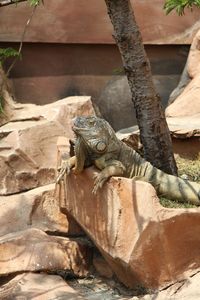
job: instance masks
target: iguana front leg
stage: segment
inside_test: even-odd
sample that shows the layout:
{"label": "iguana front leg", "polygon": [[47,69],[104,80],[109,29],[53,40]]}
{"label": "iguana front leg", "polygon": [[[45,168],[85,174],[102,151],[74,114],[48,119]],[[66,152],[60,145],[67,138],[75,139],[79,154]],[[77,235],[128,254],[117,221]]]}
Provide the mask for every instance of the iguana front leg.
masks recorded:
{"label": "iguana front leg", "polygon": [[56,179],[56,183],[59,183],[62,178],[63,178],[65,173],[66,173],[68,176],[72,168],[74,168],[76,164],[76,156],[74,156],[72,157],[66,158],[62,158],[61,160],[61,164],[58,168],[58,171],[59,173]]}
{"label": "iguana front leg", "polygon": [[96,193],[99,188],[102,188],[103,184],[112,176],[123,176],[123,175],[125,171],[125,167],[120,161],[111,159],[107,160],[106,159],[105,157],[98,158],[100,159],[95,160],[95,165],[98,169],[102,170],[101,172],[94,176],[95,180],[94,183],[93,194],[97,194]]}

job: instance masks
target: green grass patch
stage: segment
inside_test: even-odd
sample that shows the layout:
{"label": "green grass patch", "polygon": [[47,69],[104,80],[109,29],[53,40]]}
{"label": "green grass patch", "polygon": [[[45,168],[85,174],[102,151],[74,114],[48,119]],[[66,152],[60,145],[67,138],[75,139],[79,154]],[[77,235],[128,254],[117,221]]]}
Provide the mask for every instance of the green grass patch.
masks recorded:
{"label": "green grass patch", "polygon": [[197,206],[193,204],[188,203],[184,203],[178,202],[177,201],[168,199],[163,197],[159,197],[160,201],[160,203],[163,207],[170,208],[196,208]]}
{"label": "green grass patch", "polygon": [[[200,183],[200,157],[199,157],[195,160],[191,160],[178,157],[176,159],[177,165],[179,172],[179,176],[186,175],[187,175],[188,179],[188,180],[193,181]],[[188,203],[183,203],[173,200],[168,199],[164,197],[160,197],[160,204],[165,207],[170,208],[195,208],[198,206]]]}

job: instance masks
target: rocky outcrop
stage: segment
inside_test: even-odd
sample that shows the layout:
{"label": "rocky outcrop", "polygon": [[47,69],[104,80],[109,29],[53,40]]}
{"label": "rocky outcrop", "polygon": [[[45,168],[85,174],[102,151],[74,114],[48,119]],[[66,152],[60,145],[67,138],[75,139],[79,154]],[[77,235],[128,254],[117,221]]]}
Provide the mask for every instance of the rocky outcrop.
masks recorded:
{"label": "rocky outcrop", "polygon": [[188,279],[177,282],[171,285],[167,288],[159,291],[148,294],[138,298],[137,296],[129,298],[125,298],[123,297],[119,299],[121,300],[136,300],[140,299],[145,300],[155,300],[153,299],[160,300],[181,300],[186,299],[193,300],[197,300],[200,298],[199,283],[200,277],[200,273],[198,273],[188,278]]}
{"label": "rocky outcrop", "polygon": [[1,167],[0,178],[0,195],[8,195],[21,192],[54,182],[56,170],[56,144],[58,136],[63,135],[68,137],[72,137],[71,123],[73,118],[77,115],[82,115],[95,114],[89,97],[70,97],[45,106],[27,105],[18,105],[11,122],[1,127],[0,130],[1,141],[0,146],[0,163]]}
{"label": "rocky outcrop", "polygon": [[188,72],[190,77],[193,78],[199,75],[200,73],[200,29],[196,34],[193,40],[191,45],[190,50],[188,57],[188,67],[187,65]]}
{"label": "rocky outcrop", "polygon": [[59,234],[76,235],[82,235],[83,233],[81,229],[75,221],[68,215],[61,213],[58,201],[58,199],[55,194],[55,184],[49,184],[51,185],[44,186],[22,193],[14,195],[4,196],[0,196],[0,236],[32,228],[37,228],[43,231],[48,232]]}
{"label": "rocky outcrop", "polygon": [[29,299],[42,300],[54,299],[77,300],[83,300],[85,299],[81,296],[72,288],[59,276],[43,274],[24,273],[19,275],[18,275],[12,279],[9,283],[3,285],[0,289],[0,299]]}
{"label": "rocky outcrop", "polygon": [[102,190],[98,192],[96,196],[92,194],[94,170],[92,167],[77,176],[72,174],[66,178],[66,190],[65,205],[62,203],[62,208],[69,212],[73,216],[86,232],[96,245],[120,281],[127,286],[132,287],[140,285],[153,289],[166,286],[179,280],[182,280],[188,276],[200,270],[200,256],[199,251],[200,239],[199,235],[200,225],[200,218],[199,209],[168,209],[161,206],[157,197],[154,189],[150,184],[143,182],[134,182],[133,180],[124,178],[111,178]]}
{"label": "rocky outcrop", "polygon": [[[59,198],[60,188],[54,184],[57,170],[56,144],[59,135],[66,135],[69,139],[73,136],[71,125],[72,119],[77,115],[95,114],[89,97],[70,97],[42,107],[31,104],[15,104],[13,113],[10,117],[10,122],[0,127],[0,208],[0,251],[1,255],[0,264],[0,274],[1,280],[0,299],[12,299],[20,297],[39,299],[62,296],[66,299],[82,299],[76,292],[71,289],[58,277],[35,274],[21,274],[12,280],[13,274],[27,272],[57,272],[61,269],[64,274],[81,277],[87,275],[92,261],[92,250],[87,241],[83,236],[83,232],[80,227],[69,214],[64,214],[60,211]],[[2,286],[2,282],[9,280],[6,285]]]}
{"label": "rocky outcrop", "polygon": [[86,276],[88,273],[91,257],[91,252],[89,246],[84,245],[77,240],[74,240],[62,237],[50,236],[38,229],[26,229],[28,230],[7,234],[0,238],[0,251],[1,255],[0,264],[0,276],[13,273],[17,273],[26,271],[53,271],[64,270],[69,272],[73,275],[80,276]]}
{"label": "rocky outcrop", "polygon": [[171,105],[167,107],[166,112],[166,116],[169,117],[177,117],[192,116],[198,114],[198,118],[200,114],[200,102],[199,98],[200,78],[200,73],[199,76],[197,76],[188,84],[180,95]]}
{"label": "rocky outcrop", "polygon": [[[200,100],[199,96],[200,80],[200,31],[198,31],[193,40],[188,57],[187,64],[185,68],[185,71],[188,75],[191,80],[181,92],[173,103],[167,107],[166,112],[166,116],[172,118],[176,117],[177,118],[181,118],[186,125],[187,126],[191,126],[194,117],[195,121],[200,120]],[[200,128],[200,121],[199,121],[196,129],[199,130]],[[190,117],[190,119],[187,118]],[[178,125],[177,121],[176,122]]]}

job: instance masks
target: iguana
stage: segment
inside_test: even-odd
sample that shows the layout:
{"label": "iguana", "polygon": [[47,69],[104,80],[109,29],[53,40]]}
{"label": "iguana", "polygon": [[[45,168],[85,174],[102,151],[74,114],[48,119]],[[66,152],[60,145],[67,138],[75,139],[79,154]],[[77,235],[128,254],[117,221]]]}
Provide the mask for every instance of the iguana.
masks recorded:
{"label": "iguana", "polygon": [[200,184],[193,182],[171,175],[167,174],[153,166],[143,158],[134,150],[118,139],[114,131],[106,120],[93,116],[82,116],[76,118],[72,127],[76,137],[74,148],[75,156],[71,157],[67,160],[62,161],[60,172],[57,178],[58,183],[65,173],[68,175],[72,168],[76,174],[82,172],[84,168],[93,164],[101,171],[95,177],[93,193],[96,193],[111,176],[120,176],[130,178],[134,180],[144,180],[152,184],[156,190],[158,194],[173,200],[177,200],[181,202],[188,202],[196,205],[200,205]]}

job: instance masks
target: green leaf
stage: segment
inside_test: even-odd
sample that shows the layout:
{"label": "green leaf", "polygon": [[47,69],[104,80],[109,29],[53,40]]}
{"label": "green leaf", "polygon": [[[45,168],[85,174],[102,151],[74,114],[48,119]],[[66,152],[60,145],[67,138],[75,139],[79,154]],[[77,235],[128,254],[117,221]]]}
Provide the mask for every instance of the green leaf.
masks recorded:
{"label": "green leaf", "polygon": [[44,1],[42,0],[28,0],[28,1],[31,7],[32,6],[37,6],[41,4],[41,3],[44,4]]}
{"label": "green leaf", "polygon": [[186,8],[192,9],[194,7],[192,6],[200,8],[200,0],[165,0],[164,8],[167,15],[168,14],[175,9],[178,15],[183,15],[185,11]]}
{"label": "green leaf", "polygon": [[20,57],[20,55],[18,51],[14,49],[9,47],[10,48],[0,48],[0,61],[1,63],[7,59],[7,58],[14,57]]}

